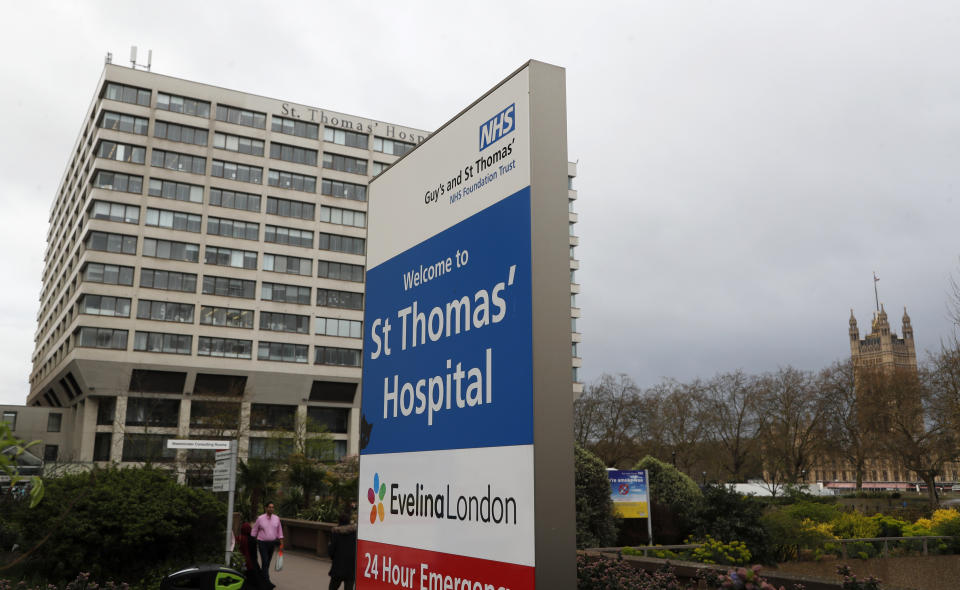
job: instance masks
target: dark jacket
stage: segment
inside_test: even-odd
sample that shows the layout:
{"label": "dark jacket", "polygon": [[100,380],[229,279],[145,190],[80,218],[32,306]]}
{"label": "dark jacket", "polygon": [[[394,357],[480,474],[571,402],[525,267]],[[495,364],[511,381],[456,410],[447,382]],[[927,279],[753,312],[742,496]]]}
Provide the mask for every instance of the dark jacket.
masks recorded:
{"label": "dark jacket", "polygon": [[357,524],[336,526],[331,532],[331,536],[328,546],[328,551],[332,561],[330,576],[345,580],[355,580],[356,560]]}

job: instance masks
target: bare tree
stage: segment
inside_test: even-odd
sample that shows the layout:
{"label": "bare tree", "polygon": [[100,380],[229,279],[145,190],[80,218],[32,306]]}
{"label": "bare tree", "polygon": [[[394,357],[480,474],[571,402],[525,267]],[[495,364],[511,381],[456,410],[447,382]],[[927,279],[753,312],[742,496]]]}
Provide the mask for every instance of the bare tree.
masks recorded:
{"label": "bare tree", "polygon": [[760,378],[760,429],[764,458],[765,481],[776,488],[786,483],[794,484],[799,482],[803,473],[810,468],[823,441],[823,421],[825,406],[817,391],[810,374],[791,367],[786,367]]}
{"label": "bare tree", "polygon": [[836,362],[821,372],[818,379],[818,386],[825,403],[825,420],[826,440],[830,450],[827,454],[846,461],[851,465],[855,474],[857,491],[861,490],[867,460],[872,450],[874,437],[870,435],[858,398],[855,372],[852,360]]}
{"label": "bare tree", "polygon": [[658,411],[651,426],[654,430],[654,439],[661,441],[665,448],[658,453],[662,457],[665,450],[669,452],[671,462],[680,469],[689,473],[694,465],[698,463],[699,455],[707,436],[707,426],[705,418],[705,398],[703,392],[703,384],[698,380],[688,384],[681,383],[671,380],[666,380],[646,392],[646,398],[654,400]]}
{"label": "bare tree", "polygon": [[936,477],[941,474],[945,463],[955,460],[958,455],[958,440],[949,415],[949,400],[937,386],[936,368],[924,370],[919,377],[910,370],[880,371],[865,371],[858,375],[865,418],[875,435],[879,445],[888,455],[897,457],[906,468],[914,471],[927,485],[931,507],[935,508],[939,503],[936,491]]}
{"label": "bare tree", "polygon": [[635,458],[635,432],[636,428],[634,406],[638,403],[639,389],[630,377],[624,374],[614,376],[605,374],[596,382],[590,385],[582,397],[580,405],[574,409],[580,414],[575,418],[578,440],[586,442],[588,447],[608,466],[623,465]]}
{"label": "bare tree", "polygon": [[732,481],[743,481],[747,474],[748,467],[757,452],[757,441],[759,426],[758,407],[759,403],[758,388],[755,379],[739,370],[731,373],[720,374],[705,383],[702,389],[704,398],[704,414],[707,430],[721,452],[715,459]]}

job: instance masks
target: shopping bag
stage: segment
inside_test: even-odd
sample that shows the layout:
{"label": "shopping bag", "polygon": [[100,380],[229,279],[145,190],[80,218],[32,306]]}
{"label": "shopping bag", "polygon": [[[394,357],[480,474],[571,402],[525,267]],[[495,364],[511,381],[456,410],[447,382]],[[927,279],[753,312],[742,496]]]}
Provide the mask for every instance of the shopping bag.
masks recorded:
{"label": "shopping bag", "polygon": [[275,562],[275,570],[279,572],[280,571],[282,570],[283,566],[283,551],[282,549],[278,551],[278,553],[277,558]]}

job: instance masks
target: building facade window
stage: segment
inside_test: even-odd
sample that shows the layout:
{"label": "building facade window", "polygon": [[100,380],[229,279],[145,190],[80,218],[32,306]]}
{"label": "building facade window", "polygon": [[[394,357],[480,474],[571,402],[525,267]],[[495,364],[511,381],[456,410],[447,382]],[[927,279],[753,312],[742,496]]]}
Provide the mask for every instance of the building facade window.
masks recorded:
{"label": "building facade window", "polygon": [[315,205],[311,203],[278,198],[274,197],[268,197],[267,202],[266,213],[275,215],[310,220],[314,220],[315,216]]}
{"label": "building facade window", "polygon": [[361,366],[361,358],[362,354],[360,350],[343,348],[320,346],[314,346],[315,356],[314,363],[320,365],[348,366],[355,367]]}
{"label": "building facade window", "polygon": [[363,308],[363,293],[317,288],[316,305],[320,306],[358,310]]}
{"label": "building facade window", "polygon": [[324,278],[356,282],[364,282],[364,266],[358,265],[318,260],[317,264],[318,270],[316,275],[320,278]]}
{"label": "building facade window", "polygon": [[275,283],[263,282],[261,285],[261,299],[265,301],[270,301],[299,304],[310,305],[311,287]]}
{"label": "building facade window", "polygon": [[139,176],[101,170],[98,170],[94,176],[93,183],[94,187],[109,190],[141,194],[142,190],[143,177]]}
{"label": "building facade window", "polygon": [[90,250],[103,251],[115,253],[132,254],[136,254],[137,240],[136,236],[94,231],[88,233],[86,244],[86,248]]}
{"label": "building facade window", "polygon": [[190,355],[192,346],[192,336],[188,335],[140,331],[136,331],[135,336],[133,350],[151,352],[186,355]]}
{"label": "building facade window", "polygon": [[360,159],[333,153],[324,152],[323,157],[323,168],[341,171],[351,173],[365,175],[367,174],[367,160]]}
{"label": "building facade window", "polygon": [[250,310],[211,306],[202,306],[200,314],[200,324],[203,325],[252,329],[254,324],[254,311]]}
{"label": "building facade window", "polygon": [[62,413],[48,413],[47,428],[47,432],[57,433],[61,432],[62,422]]}
{"label": "building facade window", "polygon": [[390,166],[390,164],[374,161],[372,165],[372,174],[374,177],[380,174]]}
{"label": "building facade window", "polygon": [[264,241],[271,243],[285,244],[293,246],[313,248],[313,231],[270,225],[266,225],[265,230]]}
{"label": "building facade window", "polygon": [[302,258],[291,256],[264,253],[263,258],[263,270],[267,271],[308,276],[312,275],[312,259]]}
{"label": "building facade window", "polygon": [[179,211],[148,208],[146,212],[146,218],[145,225],[150,226],[195,233],[200,233],[202,225],[202,216]]}
{"label": "building facade window", "polygon": [[95,433],[93,460],[96,461],[110,461],[110,452],[112,444],[112,433],[109,432]]}
{"label": "building facade window", "polygon": [[415,144],[396,140],[378,137],[374,137],[373,150],[379,152],[381,152],[396,156],[401,156],[412,150],[415,146]]}
{"label": "building facade window", "polygon": [[368,134],[329,127],[324,127],[324,141],[346,146],[364,149],[368,149]]}
{"label": "building facade window", "polygon": [[156,239],[152,238],[144,238],[143,245],[143,256],[174,260],[179,260],[189,262],[199,262],[199,244]]}
{"label": "building facade window", "polygon": [[151,153],[151,166],[184,172],[203,175],[206,170],[206,158],[204,157],[158,149],[154,148]]}
{"label": "building facade window", "polygon": [[88,282],[119,285],[132,286],[133,280],[134,268],[129,266],[124,266],[91,262],[86,264],[83,270],[83,280]]}
{"label": "building facade window", "polygon": [[208,142],[208,131],[205,129],[182,125],[174,123],[156,120],[154,127],[154,137],[199,146],[206,146]]}
{"label": "building facade window", "polygon": [[266,125],[266,115],[263,113],[234,107],[225,105],[217,105],[216,110],[216,120],[261,129],[265,129]]}
{"label": "building facade window", "polygon": [[77,346],[82,347],[122,350],[126,350],[128,333],[127,330],[119,330],[104,328],[80,327],[77,331]]}
{"label": "building facade window", "polygon": [[3,411],[2,416],[0,420],[8,425],[11,431],[15,431],[17,427],[17,412],[13,411]]}
{"label": "building facade window", "polygon": [[362,338],[362,322],[357,320],[352,320],[335,318],[315,317],[315,334],[319,335],[343,337],[354,338]]}
{"label": "building facade window", "polygon": [[252,359],[252,341],[239,339],[214,337],[198,336],[198,356],[203,356],[244,359]]}
{"label": "building facade window", "polygon": [[127,85],[111,82],[107,82],[104,89],[103,98],[143,106],[149,107],[151,102],[151,91],[149,90]]}
{"label": "building facade window", "polygon": [[256,241],[259,239],[259,224],[254,222],[248,222],[237,220],[208,216],[207,221],[207,234]]}
{"label": "building facade window", "polygon": [[309,334],[309,316],[301,315],[260,311],[260,322],[259,327],[262,330],[297,333],[304,334]]}
{"label": "building facade window", "polygon": [[167,448],[167,440],[174,437],[172,435],[152,434],[138,434],[128,433],[124,436],[122,452],[122,461],[129,462],[173,462],[176,457],[176,450]]}
{"label": "building facade window", "polygon": [[149,120],[146,118],[108,111],[104,111],[101,115],[98,124],[100,128],[113,130],[140,135],[147,135],[148,131]]}
{"label": "building facade window", "polygon": [[[213,265],[226,266],[255,270],[257,267],[257,252],[221,247],[205,246],[205,263]],[[266,255],[264,255],[266,267]]]}
{"label": "building facade window", "polygon": [[257,156],[264,156],[264,142],[263,140],[219,132],[215,132],[213,147],[230,151]]}
{"label": "building facade window", "polygon": [[281,133],[315,140],[319,138],[319,126],[316,124],[278,116],[274,115],[272,118],[272,131]]}
{"label": "building facade window", "polygon": [[257,212],[260,212],[261,206],[261,196],[259,195],[211,187],[210,192],[210,205],[227,208]]}
{"label": "building facade window", "polygon": [[[307,411],[307,416],[308,422],[312,427],[313,432],[320,430],[332,433],[337,433],[346,434],[348,431],[349,415],[349,410],[345,408],[336,408],[313,406],[308,406]],[[308,431],[312,430],[309,425]]]}
{"label": "building facade window", "polygon": [[365,239],[335,234],[323,233],[318,233],[318,249],[346,253],[350,254],[365,255]]}
{"label": "building facade window", "polygon": [[230,402],[208,401],[195,400],[191,402],[190,413],[190,428],[212,428],[236,430],[239,425],[241,410],[241,403]]}
{"label": "building facade window", "polygon": [[318,154],[317,150],[279,143],[275,142],[271,142],[270,149],[270,158],[295,163],[316,166],[318,161]]}
{"label": "building facade window", "polygon": [[151,320],[184,323],[193,323],[195,309],[193,304],[139,299],[138,301],[137,318]]}
{"label": "building facade window", "polygon": [[45,462],[56,462],[58,459],[58,445],[45,444],[44,449],[43,458]]}
{"label": "building facade window", "polygon": [[203,203],[203,186],[158,179],[150,179],[148,191],[148,195],[168,199],[196,203]]}
{"label": "building facade window", "polygon": [[268,460],[281,460],[290,456],[293,452],[293,439],[277,438],[249,437],[249,458]]}
{"label": "building facade window", "polygon": [[211,176],[255,184],[262,184],[262,179],[263,169],[259,167],[218,160],[214,159],[211,170]]}
{"label": "building facade window", "polygon": [[268,183],[271,186],[312,193],[316,193],[316,177],[278,170],[270,169],[268,175]]}
{"label": "building facade window", "polygon": [[366,213],[361,211],[357,211],[322,205],[320,209],[319,221],[324,222],[355,227],[366,227]]}
{"label": "building facade window", "polygon": [[90,212],[91,218],[134,224],[138,224],[140,208],[136,206],[104,201],[95,200],[91,203]]}
{"label": "building facade window", "polygon": [[358,201],[366,201],[366,186],[362,185],[326,179],[322,180],[322,194],[324,195]]}
{"label": "building facade window", "polygon": [[138,146],[114,142],[106,140],[101,140],[98,145],[96,152],[97,157],[110,160],[140,164],[145,163],[146,148],[142,146]]}
{"label": "building facade window", "polygon": [[81,314],[106,316],[115,317],[130,317],[131,298],[89,294],[84,294],[79,301],[79,309]]}
{"label": "building facade window", "polygon": [[202,282],[202,294],[249,299],[254,299],[256,291],[256,281],[246,280],[224,277],[205,275]]}
{"label": "building facade window", "polygon": [[258,360],[277,361],[283,362],[304,363],[308,363],[308,345],[304,345],[289,343],[258,341]]}
{"label": "building facade window", "polygon": [[157,109],[180,113],[209,119],[210,115],[210,102],[176,95],[158,92]]}
{"label": "building facade window", "polygon": [[140,281],[140,287],[181,292],[196,293],[197,275],[193,273],[188,273],[155,269],[141,268]]}

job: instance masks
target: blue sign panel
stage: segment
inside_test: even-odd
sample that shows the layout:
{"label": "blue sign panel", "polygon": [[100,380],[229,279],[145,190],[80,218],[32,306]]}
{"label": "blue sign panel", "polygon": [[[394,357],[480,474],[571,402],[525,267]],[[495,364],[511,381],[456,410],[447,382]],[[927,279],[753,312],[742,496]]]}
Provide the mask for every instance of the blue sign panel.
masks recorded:
{"label": "blue sign panel", "polygon": [[649,513],[647,471],[643,470],[608,470],[608,477],[610,484],[612,500],[614,504],[614,513],[623,518],[647,518]]}
{"label": "blue sign panel", "polygon": [[386,453],[533,444],[531,287],[530,192],[529,186],[367,271],[362,410],[360,440],[361,454]]}

